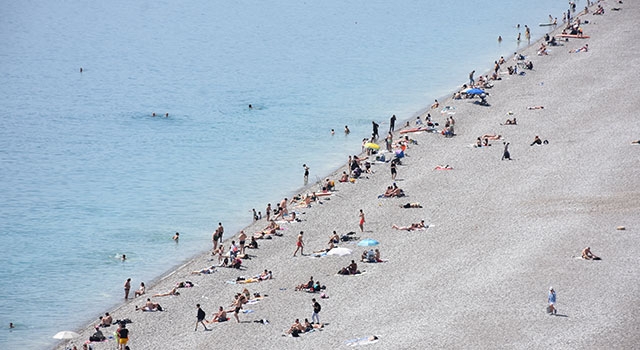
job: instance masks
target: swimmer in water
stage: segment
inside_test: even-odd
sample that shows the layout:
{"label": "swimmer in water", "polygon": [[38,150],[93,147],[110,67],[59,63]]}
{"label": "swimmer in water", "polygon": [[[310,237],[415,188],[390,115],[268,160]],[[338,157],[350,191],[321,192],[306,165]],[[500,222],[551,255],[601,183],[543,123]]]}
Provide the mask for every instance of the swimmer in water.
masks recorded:
{"label": "swimmer in water", "polygon": [[503,40],[501,36],[499,36],[498,39],[499,44],[501,41],[502,43],[502,39]]}
{"label": "swimmer in water", "polygon": [[10,323],[9,326],[10,329],[14,329],[15,327],[13,323]]}
{"label": "swimmer in water", "polygon": [[152,114],[152,117],[155,117],[156,115],[156,114],[154,111]]}
{"label": "swimmer in water", "polygon": [[253,108],[252,104],[249,104],[248,107],[249,109],[253,109]]}
{"label": "swimmer in water", "polygon": [[331,135],[334,135],[335,133],[334,129],[331,129]]}
{"label": "swimmer in water", "polygon": [[168,118],[169,114],[167,113],[165,113],[165,118]]}
{"label": "swimmer in water", "polygon": [[179,234],[180,236],[179,232],[176,232],[172,239],[177,242],[178,242],[179,238]]}
{"label": "swimmer in water", "polygon": [[344,130],[345,134],[349,134],[350,132],[350,131],[347,125],[346,124]]}
{"label": "swimmer in water", "polygon": [[127,260],[126,259],[126,255],[124,254],[122,254],[121,259],[123,261]]}

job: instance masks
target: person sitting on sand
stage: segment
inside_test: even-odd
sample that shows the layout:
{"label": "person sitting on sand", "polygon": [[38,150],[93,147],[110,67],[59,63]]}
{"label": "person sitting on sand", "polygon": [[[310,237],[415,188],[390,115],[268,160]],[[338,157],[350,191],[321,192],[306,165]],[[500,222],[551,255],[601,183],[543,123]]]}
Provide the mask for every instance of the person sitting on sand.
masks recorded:
{"label": "person sitting on sand", "polygon": [[323,328],[324,325],[321,323],[317,323],[313,324],[308,321],[308,319],[305,319],[305,332],[308,332],[314,329],[318,329]]}
{"label": "person sitting on sand", "polygon": [[434,103],[431,105],[431,109],[437,109],[439,107],[439,103],[437,99],[436,99]]}
{"label": "person sitting on sand", "polygon": [[253,235],[249,244],[247,247],[251,249],[258,249],[258,242],[257,242],[255,237]]}
{"label": "person sitting on sand", "polygon": [[348,182],[349,177],[348,176],[348,175],[344,170],[339,180],[339,182]]}
{"label": "person sitting on sand", "polygon": [[515,117],[512,119],[507,119],[503,125],[517,125],[517,121]]}
{"label": "person sitting on sand", "polygon": [[335,189],[335,183],[334,181],[329,179],[330,178],[326,178],[325,181],[324,187],[326,190],[327,191],[331,191]]}
{"label": "person sitting on sand", "polygon": [[145,294],[146,288],[144,282],[141,282],[140,285],[139,289],[134,293],[134,297],[137,297],[142,295]]}
{"label": "person sitting on sand", "polygon": [[591,252],[590,247],[587,247],[582,250],[582,258],[586,260],[599,260],[601,259],[597,256],[596,256]]}
{"label": "person sitting on sand", "polygon": [[413,203],[407,203],[403,205],[400,205],[401,208],[423,208],[420,204],[420,203],[415,202]]}
{"label": "person sitting on sand", "polygon": [[543,42],[538,50],[538,56],[541,56],[548,55],[548,53],[546,45]]}
{"label": "person sitting on sand", "polygon": [[135,310],[138,311],[163,311],[159,304],[158,303],[154,303],[148,298],[144,306],[141,307],[135,306]]}
{"label": "person sitting on sand", "polygon": [[305,332],[305,327],[300,323],[299,319],[295,319],[295,321],[288,331],[287,330],[287,334],[291,334],[292,336],[296,337],[301,333]]}
{"label": "person sitting on sand", "polygon": [[174,287],[172,290],[166,293],[162,293],[153,295],[153,297],[157,297],[172,296],[177,296],[181,294],[177,291],[177,287]]}
{"label": "person sitting on sand", "polygon": [[332,235],[331,235],[328,243],[332,243],[337,244],[340,242],[340,237],[335,230],[334,230]]}
{"label": "person sitting on sand", "polygon": [[499,134],[485,134],[480,137],[484,140],[484,139],[493,140],[498,140],[502,139],[502,136]]}
{"label": "person sitting on sand", "polygon": [[313,276],[311,276],[309,281],[306,283],[296,286],[294,290],[297,291],[312,288],[314,284]]}
{"label": "person sitting on sand", "polygon": [[106,312],[104,317],[101,317],[100,319],[101,321],[99,326],[102,327],[110,327],[113,321],[113,319],[111,315],[107,312]]}
{"label": "person sitting on sand", "polygon": [[544,109],[544,106],[531,106],[526,109],[530,110],[533,110]]}
{"label": "person sitting on sand", "polygon": [[353,259],[348,267],[349,274],[353,275],[358,274],[360,274],[360,271],[358,270],[356,262]]}
{"label": "person sitting on sand", "polygon": [[230,268],[241,269],[242,261],[240,258],[235,257],[229,261],[227,266],[226,267]]}
{"label": "person sitting on sand", "polygon": [[211,323],[222,322],[228,321],[227,314],[227,313],[223,308],[221,305],[219,308],[219,310],[214,316],[211,321],[207,321],[207,323]]}
{"label": "person sitting on sand", "polygon": [[215,267],[216,266],[212,265],[208,268],[204,268],[200,270],[192,271],[191,274],[198,274],[196,275],[205,274],[211,274],[215,272]]}
{"label": "person sitting on sand", "polygon": [[[540,137],[536,135],[533,142],[532,142],[530,146],[537,145],[542,145],[543,143],[543,141],[539,138]],[[549,142],[545,140],[544,144],[546,144]]]}
{"label": "person sitting on sand", "polygon": [[299,221],[301,220],[296,218],[296,213],[295,211],[291,211],[287,218],[283,218],[283,221],[288,222],[292,222]]}

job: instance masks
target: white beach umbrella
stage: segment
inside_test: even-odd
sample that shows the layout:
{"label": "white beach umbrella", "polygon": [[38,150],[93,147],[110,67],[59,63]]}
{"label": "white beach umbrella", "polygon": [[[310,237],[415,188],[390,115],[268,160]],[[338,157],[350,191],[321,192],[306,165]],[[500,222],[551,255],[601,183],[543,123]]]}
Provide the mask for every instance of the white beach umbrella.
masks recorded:
{"label": "white beach umbrella", "polygon": [[336,247],[338,248],[334,248],[327,252],[327,255],[332,255],[341,256],[348,255],[352,253],[352,250],[342,247]]}
{"label": "white beach umbrella", "polygon": [[71,339],[81,336],[77,333],[72,331],[63,331],[59,332],[52,337],[55,339]]}

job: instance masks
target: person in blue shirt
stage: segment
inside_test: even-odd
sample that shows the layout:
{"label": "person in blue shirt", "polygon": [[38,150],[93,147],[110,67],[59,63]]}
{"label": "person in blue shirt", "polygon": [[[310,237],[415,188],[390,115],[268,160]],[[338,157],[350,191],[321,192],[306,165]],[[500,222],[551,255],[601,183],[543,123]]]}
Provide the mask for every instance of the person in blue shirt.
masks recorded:
{"label": "person in blue shirt", "polygon": [[548,301],[549,305],[548,309],[549,313],[555,315],[557,311],[557,309],[555,305],[556,303],[556,293],[552,286],[550,287],[548,295]]}

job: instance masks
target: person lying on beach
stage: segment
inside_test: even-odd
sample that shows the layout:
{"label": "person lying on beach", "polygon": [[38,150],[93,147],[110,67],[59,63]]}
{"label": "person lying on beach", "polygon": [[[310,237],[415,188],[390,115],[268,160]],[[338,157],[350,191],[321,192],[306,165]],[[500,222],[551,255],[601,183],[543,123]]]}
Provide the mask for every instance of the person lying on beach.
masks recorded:
{"label": "person lying on beach", "polygon": [[138,311],[163,311],[162,307],[157,303],[154,303],[148,298],[145,304],[141,307],[135,306],[135,310]]}
{"label": "person lying on beach", "polygon": [[407,203],[403,205],[400,205],[401,208],[423,208],[420,204],[420,203],[415,202],[413,203]]}
{"label": "person lying on beach", "polygon": [[528,110],[533,110],[544,109],[544,106],[530,106],[532,107],[527,107]]}
{"label": "person lying on beach", "polygon": [[224,267],[239,269],[241,269],[242,265],[242,260],[239,258],[236,257],[228,260],[229,259],[225,258],[226,265],[225,263]]}
{"label": "person lying on beach", "polygon": [[571,53],[588,52],[588,44],[584,44],[586,45],[582,47],[581,48],[570,51],[568,52]]}
{"label": "person lying on beach", "polygon": [[256,232],[253,237],[257,239],[261,239],[265,238],[266,235],[278,235],[276,231],[280,229],[280,226],[274,221],[276,220],[271,220],[269,224],[266,228],[259,232]]}
{"label": "person lying on beach", "polygon": [[486,137],[483,141],[482,146],[487,147],[492,145],[489,143],[489,139],[487,138]]}
{"label": "person lying on beach", "polygon": [[498,140],[502,139],[502,136],[499,134],[485,134],[480,137],[484,140],[484,139],[493,140]]}
{"label": "person lying on beach", "polygon": [[293,324],[286,333],[289,334],[290,334],[294,337],[298,337],[300,333],[306,332],[305,331],[305,327],[300,323],[299,319],[295,319],[295,321]]}
{"label": "person lying on beach", "polygon": [[256,276],[257,279],[261,281],[272,279],[273,277],[272,271],[268,271],[266,268],[260,275]]}
{"label": "person lying on beach", "polygon": [[405,195],[404,191],[400,188],[394,183],[394,185],[392,186],[388,186],[387,189],[382,195],[378,196],[378,198],[400,197],[404,197]]}
{"label": "person lying on beach", "polygon": [[332,249],[336,247],[333,242],[330,241],[328,244],[328,247],[324,249],[313,251],[312,253],[314,257],[319,257],[323,256],[323,254],[328,252]]}
{"label": "person lying on beach", "polygon": [[428,228],[428,225],[425,225],[424,220],[420,220],[422,221],[419,223],[412,223],[411,225],[407,226],[399,226],[394,224],[392,227],[393,229],[410,231],[415,230]]}
{"label": "person lying on beach", "polygon": [[177,291],[177,286],[170,291],[166,293],[162,293],[153,295],[152,297],[156,297],[173,296],[177,296],[181,294]]}
{"label": "person lying on beach", "polygon": [[311,288],[313,288],[314,283],[313,276],[311,276],[309,281],[306,283],[301,284],[295,287],[295,291],[303,290]]}
{"label": "person lying on beach", "polygon": [[442,166],[442,165],[438,165],[433,169],[436,170],[452,170],[454,169],[450,166],[448,165]]}
{"label": "person lying on beach", "polygon": [[212,265],[208,268],[204,268],[200,270],[192,271],[191,274],[197,274],[195,275],[206,274],[211,274],[215,272],[215,267],[216,266]]}
{"label": "person lying on beach", "polygon": [[582,258],[586,260],[602,260],[597,256],[596,256],[591,252],[590,247],[587,247],[582,250]]}
{"label": "person lying on beach", "polygon": [[313,324],[308,321],[308,319],[305,319],[305,332],[308,332],[314,329],[318,329],[323,328],[324,325],[321,323],[317,323]]}
{"label": "person lying on beach", "polygon": [[221,305],[219,308],[219,310],[214,316],[211,321],[206,321],[206,323],[210,323],[223,322],[228,321],[227,314],[227,313],[223,308]]}
{"label": "person lying on beach", "polygon": [[631,144],[640,144],[640,140],[634,140],[636,141],[632,141]]}
{"label": "person lying on beach", "polygon": [[293,222],[300,221],[300,219],[296,218],[296,212],[292,211],[287,217],[282,219],[282,221],[289,222]]}

